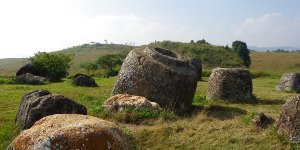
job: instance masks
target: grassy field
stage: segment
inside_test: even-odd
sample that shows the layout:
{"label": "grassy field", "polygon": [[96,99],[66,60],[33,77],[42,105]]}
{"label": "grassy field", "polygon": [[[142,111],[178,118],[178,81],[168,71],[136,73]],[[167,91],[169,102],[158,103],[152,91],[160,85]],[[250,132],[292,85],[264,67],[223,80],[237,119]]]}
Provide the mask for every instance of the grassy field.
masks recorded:
{"label": "grassy field", "polygon": [[[115,118],[105,118],[115,122],[123,128],[127,133],[132,135],[139,149],[234,149],[297,149],[299,145],[290,144],[277,134],[276,127],[276,122],[265,130],[259,131],[251,124],[251,120],[256,112],[263,112],[272,117],[277,121],[279,117],[281,107],[289,97],[295,95],[295,93],[278,92],[274,89],[281,75],[286,72],[300,72],[300,54],[274,53],[251,52],[252,65],[250,69],[252,74],[258,77],[253,79],[254,93],[259,102],[253,104],[239,103],[211,102],[205,101],[205,94],[207,87],[207,77],[202,81],[198,82],[197,90],[193,104],[195,108],[193,113],[173,119],[169,120],[159,118],[147,120],[138,125],[136,124],[126,124],[123,122],[117,122]],[[103,117],[101,104],[109,97],[116,78],[101,79],[97,77],[96,81],[100,87],[89,88],[72,86],[69,79],[64,79],[64,82],[57,83],[53,83],[46,85],[20,85],[8,84],[11,77],[10,74],[14,74],[14,70],[9,72],[0,70],[0,149],[4,149],[10,144],[12,140],[18,133],[14,123],[16,113],[20,102],[23,95],[31,90],[42,89],[46,89],[53,93],[65,95],[84,105],[88,108],[88,114],[99,117]],[[78,69],[79,64],[85,61],[93,61],[99,56],[103,54],[112,53],[130,49],[130,47],[114,47],[107,45],[100,48],[87,46],[83,52],[81,47],[73,47],[71,52],[76,52],[71,70],[71,74],[77,72],[83,72]],[[17,60],[11,60],[7,61],[0,61],[0,66],[11,66],[10,69],[17,69],[13,62]],[[210,69],[206,69],[206,76],[209,75]],[[70,49],[62,51],[69,53]]]}
{"label": "grassy field", "polygon": [[[277,121],[279,117],[281,107],[289,97],[295,95],[295,93],[276,92],[275,87],[278,82],[278,78],[273,79],[269,78],[257,78],[253,80],[254,89],[254,93],[259,100],[253,104],[214,102],[208,102],[204,100],[208,77],[203,79],[205,80],[198,82],[197,90],[194,101],[195,111],[187,116],[181,116],[174,120],[164,120],[159,118],[147,123],[143,123],[139,125],[116,122],[118,124],[134,137],[136,143],[139,149],[195,149],[287,149],[300,148],[295,145],[288,143],[279,136],[276,131],[276,122],[268,128],[262,131],[257,131],[251,123],[254,112],[263,112],[272,117]],[[62,94],[84,105],[88,108],[88,114],[95,116],[100,117],[99,111],[104,100],[109,97],[111,91],[114,84],[115,78],[103,79],[98,78],[96,80],[100,87],[89,88],[83,87],[76,87],[72,86],[69,80],[65,78],[64,82],[57,83],[53,83],[46,85],[22,85],[0,84],[0,149],[5,149],[7,146],[18,133],[14,123],[15,116],[22,96],[27,92],[37,89],[46,89],[53,93]],[[113,118],[109,120],[115,121]]]}
{"label": "grassy field", "polygon": [[251,71],[259,73],[265,73],[272,74],[276,76],[280,76],[284,73],[289,72],[300,72],[300,53],[276,53],[256,52],[251,52],[250,55],[252,61],[251,70]]}

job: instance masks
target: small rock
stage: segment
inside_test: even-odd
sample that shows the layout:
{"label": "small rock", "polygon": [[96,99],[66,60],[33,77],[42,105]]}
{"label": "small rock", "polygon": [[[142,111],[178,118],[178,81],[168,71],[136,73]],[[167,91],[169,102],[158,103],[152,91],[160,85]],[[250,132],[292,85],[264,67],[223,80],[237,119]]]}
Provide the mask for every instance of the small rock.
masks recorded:
{"label": "small rock", "polygon": [[273,119],[267,116],[263,113],[257,113],[254,117],[252,121],[252,122],[254,125],[255,126],[259,129],[264,129],[268,127],[268,125],[270,125],[273,121]]}
{"label": "small rock", "polygon": [[[36,122],[31,128],[23,131],[15,138],[8,148],[8,150],[33,150],[56,149],[73,149],[96,150],[129,150],[134,149],[134,145],[130,144],[128,138],[117,125],[111,122],[107,121],[94,117],[85,115],[71,114],[58,114],[45,117]],[[86,130],[82,130],[83,127]]]}
{"label": "small rock", "polygon": [[27,73],[26,74],[20,75],[15,78],[15,83],[20,84],[27,84],[38,85],[42,85],[46,84],[47,79],[43,77],[39,76],[35,76],[31,74]]}
{"label": "small rock", "polygon": [[297,95],[292,97],[283,105],[282,110],[278,123],[278,132],[284,136],[289,140],[292,142],[299,143],[300,141],[300,99],[300,95]]}
{"label": "small rock", "polygon": [[148,109],[156,110],[160,108],[159,104],[155,103],[157,102],[152,102],[148,100],[148,99],[144,97],[131,95],[125,94],[120,94],[113,96],[108,99],[104,102],[103,106],[106,110],[113,111],[122,111],[126,109],[131,109],[138,110],[142,111]]}
{"label": "small rock", "polygon": [[49,115],[58,114],[87,114],[87,110],[85,106],[81,105],[70,99],[62,95],[51,94],[49,91],[45,90],[36,90],[25,94],[22,98],[22,100],[17,113],[16,120],[17,125],[19,126],[21,130],[27,129],[31,127],[35,122],[44,117]]}
{"label": "small rock", "polygon": [[96,82],[95,81],[92,77],[82,74],[78,74],[74,75],[74,76],[72,80],[72,84],[76,86],[80,86],[93,87],[97,86]]}

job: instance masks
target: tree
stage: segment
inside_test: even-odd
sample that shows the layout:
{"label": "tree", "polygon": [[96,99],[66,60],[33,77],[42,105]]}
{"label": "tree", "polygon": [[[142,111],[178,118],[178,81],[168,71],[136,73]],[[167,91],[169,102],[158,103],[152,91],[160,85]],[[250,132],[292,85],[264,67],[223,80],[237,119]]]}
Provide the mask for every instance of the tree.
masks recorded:
{"label": "tree", "polygon": [[209,44],[208,41],[207,43],[205,39],[201,39],[203,40],[199,40],[195,43],[202,44]]}
{"label": "tree", "polygon": [[98,69],[98,65],[96,63],[90,62],[86,62],[88,63],[82,63],[80,66],[80,68],[82,68],[86,70],[86,73],[90,75],[91,70],[93,72]]}
{"label": "tree", "polygon": [[243,61],[243,64],[248,68],[250,67],[251,63],[250,54],[249,56],[250,52],[248,48],[247,49],[247,44],[245,42],[241,41],[235,41],[232,43],[232,47],[236,53],[240,56]]}
{"label": "tree", "polygon": [[68,69],[70,68],[70,63],[72,59],[72,54],[54,53],[39,52],[34,55],[34,56],[29,58],[29,59],[34,67],[36,67],[42,74],[42,76],[46,77],[50,81],[59,81],[62,79],[60,78],[66,77]]}
{"label": "tree", "polygon": [[115,70],[114,68],[121,65],[123,61],[124,57],[125,58],[122,54],[116,55],[115,55],[109,54],[111,55],[107,55],[101,56],[99,57],[96,62],[100,67],[101,68],[105,70],[106,71],[106,75],[105,76],[107,77],[114,76],[118,74],[118,70]]}

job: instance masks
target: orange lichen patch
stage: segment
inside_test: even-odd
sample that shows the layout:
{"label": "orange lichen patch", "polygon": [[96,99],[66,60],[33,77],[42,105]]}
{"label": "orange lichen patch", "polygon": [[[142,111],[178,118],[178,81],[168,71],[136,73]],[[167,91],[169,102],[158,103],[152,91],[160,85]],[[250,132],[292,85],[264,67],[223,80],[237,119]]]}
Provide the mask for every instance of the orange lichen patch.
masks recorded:
{"label": "orange lichen patch", "polygon": [[24,150],[29,149],[86,149],[131,149],[131,147],[127,140],[126,136],[122,132],[114,123],[90,116],[73,114],[59,114],[42,118],[42,119],[35,123],[33,127],[27,130],[24,130],[12,143],[9,148],[12,149]]}

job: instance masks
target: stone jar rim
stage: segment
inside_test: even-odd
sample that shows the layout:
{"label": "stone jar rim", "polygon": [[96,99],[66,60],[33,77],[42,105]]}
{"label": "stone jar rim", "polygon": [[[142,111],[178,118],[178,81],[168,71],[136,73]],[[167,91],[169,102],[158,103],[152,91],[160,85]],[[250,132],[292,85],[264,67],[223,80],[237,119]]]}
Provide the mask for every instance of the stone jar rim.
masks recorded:
{"label": "stone jar rim", "polygon": [[144,49],[144,53],[150,57],[163,63],[171,66],[175,66],[180,67],[180,66],[185,67],[190,65],[189,60],[182,57],[178,54],[168,49],[157,47],[155,47],[151,48],[147,47]]}

